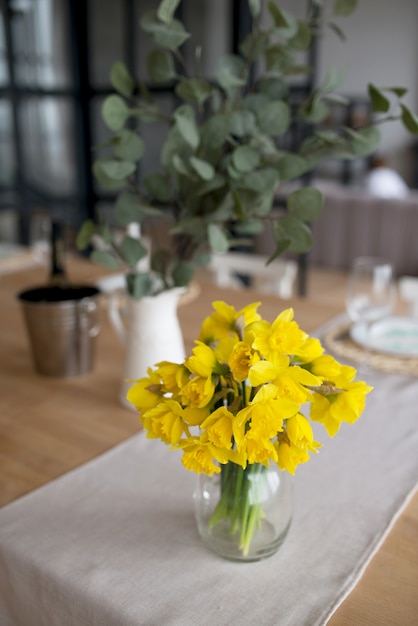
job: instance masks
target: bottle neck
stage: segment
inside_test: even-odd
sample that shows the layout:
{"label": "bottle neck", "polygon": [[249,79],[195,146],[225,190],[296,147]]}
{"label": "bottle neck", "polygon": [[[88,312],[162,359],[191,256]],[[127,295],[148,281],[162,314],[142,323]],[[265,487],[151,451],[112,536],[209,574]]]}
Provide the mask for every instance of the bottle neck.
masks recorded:
{"label": "bottle neck", "polygon": [[63,225],[56,222],[52,222],[51,227],[51,252],[50,277],[50,283],[60,285],[68,283],[65,266],[65,245],[63,229]]}

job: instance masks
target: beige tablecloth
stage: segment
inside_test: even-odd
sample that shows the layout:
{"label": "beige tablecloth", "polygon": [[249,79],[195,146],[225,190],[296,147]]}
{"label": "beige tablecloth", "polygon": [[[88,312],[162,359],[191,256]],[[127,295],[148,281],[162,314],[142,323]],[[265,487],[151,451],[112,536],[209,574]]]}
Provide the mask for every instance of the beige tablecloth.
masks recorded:
{"label": "beige tablecloth", "polygon": [[320,453],[299,469],[294,480],[294,519],[288,536],[277,554],[264,561],[249,564],[229,562],[206,550],[199,538],[194,523],[192,494],[196,477],[182,468],[178,454],[167,449],[163,444],[139,434],[104,455],[0,510],[0,622],[2,626],[254,626],[313,626],[325,623],[357,582],[368,563],[418,484],[418,387],[416,378],[380,373],[364,414],[355,426],[344,425],[335,439],[330,441],[321,430],[321,439],[325,444]]}

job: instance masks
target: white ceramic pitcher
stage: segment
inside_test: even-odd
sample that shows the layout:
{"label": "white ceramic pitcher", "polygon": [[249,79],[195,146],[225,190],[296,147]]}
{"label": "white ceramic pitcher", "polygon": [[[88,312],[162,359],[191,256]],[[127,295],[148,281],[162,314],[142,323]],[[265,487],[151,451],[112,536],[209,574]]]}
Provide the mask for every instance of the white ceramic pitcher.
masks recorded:
{"label": "white ceramic pitcher", "polygon": [[109,316],[113,327],[125,346],[125,363],[119,397],[120,402],[129,409],[135,410],[125,397],[134,380],[146,376],[148,368],[161,361],[167,360],[179,363],[185,359],[184,341],[177,313],[178,302],[181,295],[185,293],[185,288],[174,288],[153,296],[147,296],[139,300],[126,296],[122,305],[120,296],[115,293],[110,299],[109,306]]}

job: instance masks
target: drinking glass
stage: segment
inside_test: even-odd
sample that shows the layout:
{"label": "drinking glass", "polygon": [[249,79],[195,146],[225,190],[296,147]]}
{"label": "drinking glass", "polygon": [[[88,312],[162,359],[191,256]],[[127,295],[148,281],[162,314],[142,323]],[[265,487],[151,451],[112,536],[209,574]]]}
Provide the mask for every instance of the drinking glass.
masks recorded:
{"label": "drinking glass", "polygon": [[[370,257],[359,257],[354,260],[348,279],[346,294],[346,310],[351,320],[355,323],[363,323],[364,329],[365,346],[370,346],[370,331],[373,324],[391,313],[393,309],[395,301],[394,269],[392,263],[384,258]],[[363,372],[369,369],[370,352],[367,350],[362,368]]]}

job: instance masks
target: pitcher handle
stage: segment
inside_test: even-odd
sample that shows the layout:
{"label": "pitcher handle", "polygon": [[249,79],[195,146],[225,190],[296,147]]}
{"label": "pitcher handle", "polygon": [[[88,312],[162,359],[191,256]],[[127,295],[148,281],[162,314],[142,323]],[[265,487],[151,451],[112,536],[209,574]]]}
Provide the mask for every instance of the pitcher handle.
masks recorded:
{"label": "pitcher handle", "polygon": [[108,301],[108,314],[111,324],[120,340],[124,344],[126,343],[127,331],[123,316],[125,311],[126,314],[126,296],[124,290],[120,289],[116,289],[109,294]]}

